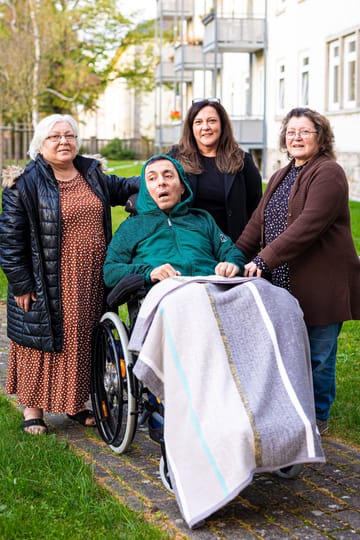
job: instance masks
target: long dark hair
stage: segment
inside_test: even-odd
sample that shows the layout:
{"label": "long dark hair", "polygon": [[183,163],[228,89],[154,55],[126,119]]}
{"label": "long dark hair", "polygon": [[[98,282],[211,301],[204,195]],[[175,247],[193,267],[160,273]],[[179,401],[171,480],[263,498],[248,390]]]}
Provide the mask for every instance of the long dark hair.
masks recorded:
{"label": "long dark hair", "polygon": [[334,133],[327,118],[314,110],[307,108],[293,108],[285,117],[282,122],[279,140],[280,149],[286,152],[290,160],[292,157],[287,150],[286,143],[286,132],[288,123],[292,117],[305,117],[312,121],[316,130],[319,147],[319,153],[327,156],[332,159],[336,159],[334,148]]}
{"label": "long dark hair", "polygon": [[216,153],[215,162],[218,169],[221,172],[235,173],[242,169],[244,165],[244,152],[239,146],[234,136],[230,119],[224,107],[218,102],[205,99],[199,102],[194,102],[188,111],[184,122],[183,131],[179,143],[174,149],[174,156],[182,165],[186,173],[199,174],[203,172],[200,155],[195,138],[193,134],[193,126],[194,120],[199,111],[206,106],[211,106],[216,110],[219,116],[221,124],[221,132]]}

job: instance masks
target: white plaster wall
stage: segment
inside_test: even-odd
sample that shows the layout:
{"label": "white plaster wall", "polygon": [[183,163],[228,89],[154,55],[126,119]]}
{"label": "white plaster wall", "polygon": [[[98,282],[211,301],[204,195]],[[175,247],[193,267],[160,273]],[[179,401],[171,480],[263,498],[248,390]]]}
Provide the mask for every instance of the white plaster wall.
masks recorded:
{"label": "white plaster wall", "polygon": [[[333,0],[268,0],[268,40],[266,101],[267,139],[267,161],[266,178],[280,165],[287,162],[287,158],[278,151],[278,137],[281,119],[290,109],[299,105],[299,64],[302,51],[310,57],[309,106],[327,116],[334,130],[338,158],[348,176],[352,196],[360,195],[360,138],[355,136],[360,124],[360,109],[344,112],[328,112],[325,107],[327,90],[326,85],[326,42],[330,39],[352,32],[360,27],[360,2],[356,0],[344,0],[340,2]],[[285,106],[282,111],[277,108],[277,91],[278,69],[279,63],[284,63],[286,71],[285,76]]]}

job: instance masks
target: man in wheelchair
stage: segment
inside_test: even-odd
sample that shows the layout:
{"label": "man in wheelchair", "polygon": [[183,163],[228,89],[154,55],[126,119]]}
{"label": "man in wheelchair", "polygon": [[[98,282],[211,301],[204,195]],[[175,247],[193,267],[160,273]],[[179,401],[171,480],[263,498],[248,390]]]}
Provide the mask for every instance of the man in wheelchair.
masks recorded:
{"label": "man in wheelchair", "polygon": [[121,224],[109,246],[104,267],[104,278],[107,286],[113,287],[125,276],[134,275],[141,276],[147,292],[132,330],[128,349],[138,355],[133,373],[151,392],[162,400],[165,408],[164,436],[171,483],[181,511],[189,527],[193,527],[233,498],[250,483],[255,473],[283,471],[283,477],[291,477],[301,463],[325,461],[315,419],[308,338],[301,310],[296,300],[286,290],[274,286],[262,278],[240,278],[246,259],[206,211],[191,208],[192,194],[181,165],[166,154],[149,158],[142,170],[140,189],[136,205],[137,214]]}
{"label": "man in wheelchair", "polygon": [[231,277],[242,273],[246,258],[233,243],[218,227],[210,214],[203,210],[191,208],[192,192],[186,181],[184,172],[181,165],[169,156],[161,155],[152,158],[144,165],[139,192],[136,203],[137,215],[121,224],[109,245],[104,267],[104,275],[106,286],[113,287],[125,276],[131,274],[143,275],[147,288],[168,277],[183,275],[215,275]]}

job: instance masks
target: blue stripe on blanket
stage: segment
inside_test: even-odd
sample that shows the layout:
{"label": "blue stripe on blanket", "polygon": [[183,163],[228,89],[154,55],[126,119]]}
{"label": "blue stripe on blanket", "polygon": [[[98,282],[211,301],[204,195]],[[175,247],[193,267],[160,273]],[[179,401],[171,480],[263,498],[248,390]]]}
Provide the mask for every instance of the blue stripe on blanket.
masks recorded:
{"label": "blue stripe on blanket", "polygon": [[171,351],[172,358],[185,392],[187,396],[191,420],[195,430],[195,432],[208,459],[208,461],[218,481],[221,486],[225,496],[228,496],[230,492],[224,479],[219,469],[212,453],[204,437],[202,429],[194,408],[191,390],[185,373],[183,369],[180,357],[176,349],[175,343],[171,333],[169,325],[166,316],[165,309],[161,306],[159,310],[162,316],[164,327],[169,348]]}

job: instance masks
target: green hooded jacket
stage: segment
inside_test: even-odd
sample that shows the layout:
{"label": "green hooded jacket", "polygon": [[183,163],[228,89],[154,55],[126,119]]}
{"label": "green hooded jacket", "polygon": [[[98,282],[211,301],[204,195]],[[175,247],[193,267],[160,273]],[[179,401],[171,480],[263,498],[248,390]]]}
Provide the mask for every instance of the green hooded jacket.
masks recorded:
{"label": "green hooded jacket", "polygon": [[121,223],[108,247],[104,268],[104,276],[105,284],[109,287],[114,287],[124,276],[132,274],[138,274],[143,276],[147,286],[153,285],[150,279],[150,273],[154,268],[166,263],[169,263],[184,276],[197,276],[214,275],[216,264],[224,261],[236,264],[239,268],[239,275],[243,270],[243,265],[247,262],[246,258],[230,239],[218,227],[213,218],[207,211],[190,207],[193,196],[182,167],[176,160],[167,155],[160,155],[155,157],[171,161],[177,169],[180,179],[185,186],[185,191],[182,197],[182,201],[175,205],[169,214],[161,210],[149,194],[145,180],[145,169],[147,165],[154,157],[150,158],[144,165],[142,169],[139,194],[136,203],[137,214],[127,219]]}

